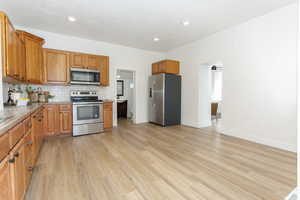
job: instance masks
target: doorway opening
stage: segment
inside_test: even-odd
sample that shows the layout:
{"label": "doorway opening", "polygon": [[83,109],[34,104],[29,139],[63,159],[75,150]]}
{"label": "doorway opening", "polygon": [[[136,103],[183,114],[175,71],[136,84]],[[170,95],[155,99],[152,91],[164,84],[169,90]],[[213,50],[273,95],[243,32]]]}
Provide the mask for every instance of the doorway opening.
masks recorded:
{"label": "doorway opening", "polygon": [[211,66],[211,71],[210,69],[211,77],[211,115],[212,125],[217,125],[219,121],[222,117],[222,110],[223,84],[223,66],[220,64],[216,64]]}
{"label": "doorway opening", "polygon": [[135,71],[125,70],[119,69],[117,70],[116,79],[116,88],[117,110],[117,123],[135,123],[135,117],[136,119],[135,112]]}

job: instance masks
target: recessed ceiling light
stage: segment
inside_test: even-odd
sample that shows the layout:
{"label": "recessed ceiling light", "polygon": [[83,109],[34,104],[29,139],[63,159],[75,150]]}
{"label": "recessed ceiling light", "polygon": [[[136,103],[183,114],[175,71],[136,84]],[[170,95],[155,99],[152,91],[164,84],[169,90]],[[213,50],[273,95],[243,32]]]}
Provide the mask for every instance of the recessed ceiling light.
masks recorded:
{"label": "recessed ceiling light", "polygon": [[154,43],[155,42],[158,42],[160,39],[157,37],[153,38]]}
{"label": "recessed ceiling light", "polygon": [[75,22],[76,20],[76,18],[72,16],[69,16],[68,19],[70,22]]}
{"label": "recessed ceiling light", "polygon": [[184,21],[182,22],[183,26],[187,26],[191,23],[188,21]]}

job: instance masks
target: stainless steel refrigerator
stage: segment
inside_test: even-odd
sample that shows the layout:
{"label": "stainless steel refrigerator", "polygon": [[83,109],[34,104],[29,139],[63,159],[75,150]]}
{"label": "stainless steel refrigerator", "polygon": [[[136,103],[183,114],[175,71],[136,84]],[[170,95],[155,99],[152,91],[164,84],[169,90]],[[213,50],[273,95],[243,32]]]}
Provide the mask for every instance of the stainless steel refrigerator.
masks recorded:
{"label": "stainless steel refrigerator", "polygon": [[150,76],[149,81],[149,120],[150,122],[164,126],[175,125],[181,125],[181,76],[172,74],[158,74]]}

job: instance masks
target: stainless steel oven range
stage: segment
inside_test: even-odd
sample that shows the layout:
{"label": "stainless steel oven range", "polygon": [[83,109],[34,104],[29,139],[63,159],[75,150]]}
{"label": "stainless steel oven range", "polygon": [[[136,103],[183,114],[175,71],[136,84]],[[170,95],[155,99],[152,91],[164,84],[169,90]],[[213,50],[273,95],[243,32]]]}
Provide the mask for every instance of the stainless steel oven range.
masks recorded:
{"label": "stainless steel oven range", "polygon": [[73,136],[78,136],[90,134],[99,133],[104,131],[103,124],[103,104],[102,100],[98,100],[98,95],[96,91],[77,90],[75,91],[71,91],[71,99],[73,106]]}

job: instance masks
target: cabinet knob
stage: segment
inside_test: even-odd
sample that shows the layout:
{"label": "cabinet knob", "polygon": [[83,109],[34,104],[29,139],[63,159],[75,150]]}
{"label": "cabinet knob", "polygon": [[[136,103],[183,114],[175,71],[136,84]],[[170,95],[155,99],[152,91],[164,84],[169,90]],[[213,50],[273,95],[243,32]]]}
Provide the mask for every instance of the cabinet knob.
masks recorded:
{"label": "cabinet knob", "polygon": [[19,157],[19,152],[17,152],[13,155],[16,157]]}
{"label": "cabinet knob", "polygon": [[31,166],[29,166],[28,169],[28,171],[33,171],[34,168]]}
{"label": "cabinet knob", "polygon": [[9,159],[9,163],[14,163],[15,162],[15,158],[11,158],[13,159]]}

